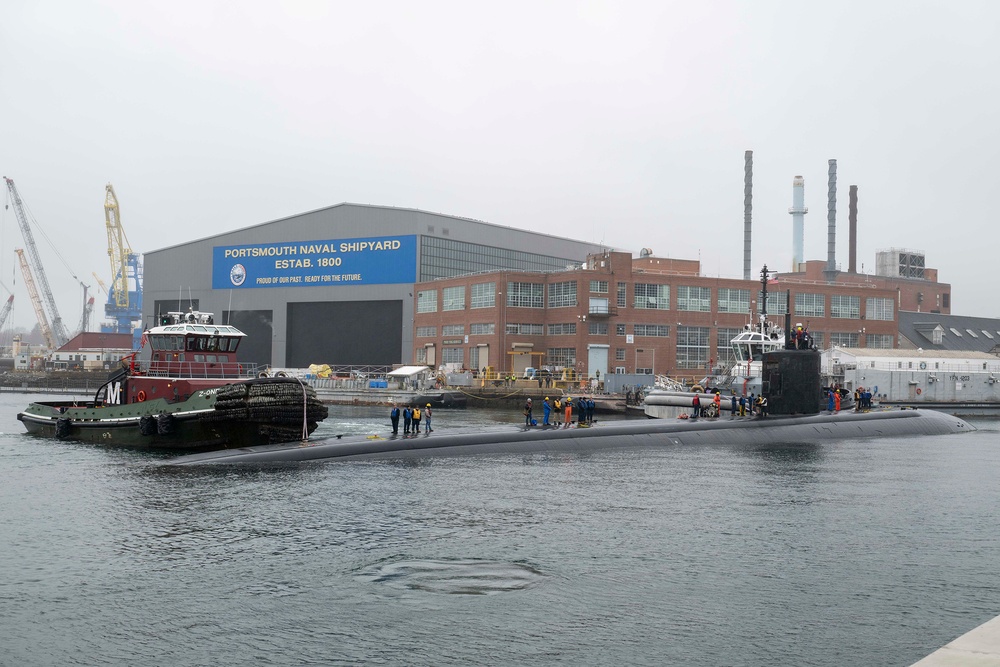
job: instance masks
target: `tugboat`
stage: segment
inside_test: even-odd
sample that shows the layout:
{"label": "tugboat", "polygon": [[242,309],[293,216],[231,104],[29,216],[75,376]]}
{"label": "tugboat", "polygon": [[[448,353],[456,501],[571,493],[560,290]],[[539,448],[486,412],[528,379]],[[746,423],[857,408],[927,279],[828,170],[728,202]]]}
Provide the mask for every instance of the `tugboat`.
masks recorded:
{"label": "tugboat", "polygon": [[17,416],[31,435],[106,445],[181,452],[281,443],[306,439],[329,414],[312,387],[290,377],[272,376],[237,361],[236,352],[245,334],[234,326],[215,324],[212,313],[192,311],[163,314],[158,325],[143,334],[140,350],[122,359],[121,365],[97,391],[92,401],[35,402]]}

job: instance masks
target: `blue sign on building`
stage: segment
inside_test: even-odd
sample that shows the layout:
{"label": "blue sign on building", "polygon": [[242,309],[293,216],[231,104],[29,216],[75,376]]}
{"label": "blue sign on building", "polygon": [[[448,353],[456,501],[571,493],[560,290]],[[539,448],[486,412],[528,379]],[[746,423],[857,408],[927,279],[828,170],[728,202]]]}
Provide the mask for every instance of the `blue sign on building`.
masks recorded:
{"label": "blue sign on building", "polygon": [[416,235],[225,246],[214,246],[213,251],[213,289],[360,285],[412,283],[416,280]]}

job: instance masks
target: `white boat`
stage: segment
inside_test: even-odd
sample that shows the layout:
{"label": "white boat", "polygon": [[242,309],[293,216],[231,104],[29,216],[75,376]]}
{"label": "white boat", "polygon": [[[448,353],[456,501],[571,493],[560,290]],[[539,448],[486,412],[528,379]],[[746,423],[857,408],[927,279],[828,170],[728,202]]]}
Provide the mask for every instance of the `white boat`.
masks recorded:
{"label": "white boat", "polygon": [[[644,410],[647,416],[654,418],[674,418],[685,412],[690,413],[695,392],[700,393],[703,411],[712,402],[716,389],[721,393],[725,409],[733,392],[737,395],[760,395],[762,389],[761,372],[761,360],[764,353],[786,349],[786,334],[782,327],[767,319],[766,310],[755,316],[751,315],[750,321],[730,342],[735,362],[727,373],[723,372],[705,378],[702,383],[686,391],[677,391],[678,388],[660,388],[660,384],[645,397]],[[812,342],[808,332],[801,324],[797,324],[792,332],[796,347],[803,349],[812,347]],[[761,270],[762,304],[767,302],[767,266]]]}

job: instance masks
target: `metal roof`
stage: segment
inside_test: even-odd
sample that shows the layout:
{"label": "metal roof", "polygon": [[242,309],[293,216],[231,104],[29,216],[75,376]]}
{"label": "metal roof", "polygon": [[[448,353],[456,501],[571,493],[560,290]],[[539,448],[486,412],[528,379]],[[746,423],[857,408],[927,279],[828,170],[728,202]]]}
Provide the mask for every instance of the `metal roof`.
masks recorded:
{"label": "metal roof", "polygon": [[[977,351],[995,355],[1000,349],[1000,319],[921,312],[898,311],[898,324],[900,336],[913,347],[928,350],[971,352]],[[934,343],[933,331],[937,326],[941,328],[941,343]]]}

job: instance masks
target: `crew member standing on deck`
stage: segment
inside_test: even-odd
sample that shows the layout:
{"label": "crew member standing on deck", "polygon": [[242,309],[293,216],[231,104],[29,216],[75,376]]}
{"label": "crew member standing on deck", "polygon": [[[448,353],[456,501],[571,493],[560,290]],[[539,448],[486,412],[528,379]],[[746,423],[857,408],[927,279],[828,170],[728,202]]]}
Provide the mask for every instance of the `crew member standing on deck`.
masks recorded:
{"label": "crew member standing on deck", "polygon": [[400,410],[395,402],[390,412],[390,416],[392,427],[392,431],[393,435],[398,435],[398,427],[400,415]]}
{"label": "crew member standing on deck", "polygon": [[425,421],[425,433],[428,433],[432,431],[431,424],[431,420],[432,412],[430,403],[427,403],[424,412],[423,416]]}
{"label": "crew member standing on deck", "polygon": [[571,425],[572,421],[572,415],[573,405],[571,396],[567,396],[565,400],[564,407],[564,423],[563,427],[567,428]]}
{"label": "crew member standing on deck", "polygon": [[715,405],[715,417],[721,417],[721,396],[720,392],[716,389],[714,396],[713,401]]}
{"label": "crew member standing on deck", "polygon": [[731,418],[735,418],[737,416],[738,406],[738,400],[734,390],[731,393]]}
{"label": "crew member standing on deck", "polygon": [[525,424],[526,427],[530,427],[532,420],[532,400],[529,396],[526,401],[524,408]]}
{"label": "crew member standing on deck", "polygon": [[692,409],[693,407],[692,415],[691,419],[697,419],[699,415],[700,411],[700,407],[701,403],[699,394],[695,392],[692,402]]}
{"label": "crew member standing on deck", "polygon": [[412,426],[414,434],[419,434],[420,432],[421,410],[419,406],[415,406],[412,411]]}
{"label": "crew member standing on deck", "polygon": [[545,397],[543,401],[543,426],[548,426],[550,418],[551,410],[551,406],[549,401],[549,397]]}
{"label": "crew member standing on deck", "polygon": [[412,410],[409,406],[405,406],[402,412],[404,427],[404,434],[409,434],[411,429],[412,414]]}

